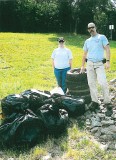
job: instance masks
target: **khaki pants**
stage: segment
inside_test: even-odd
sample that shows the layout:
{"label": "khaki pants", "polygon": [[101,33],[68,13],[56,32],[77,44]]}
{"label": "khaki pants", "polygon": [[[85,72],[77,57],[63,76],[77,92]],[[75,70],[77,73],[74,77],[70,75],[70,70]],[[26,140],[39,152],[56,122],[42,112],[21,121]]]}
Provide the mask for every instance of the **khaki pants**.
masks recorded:
{"label": "khaki pants", "polygon": [[100,85],[103,93],[104,101],[105,104],[110,103],[109,92],[108,85],[107,83],[105,71],[103,63],[101,62],[94,63],[90,61],[88,61],[87,64],[87,73],[88,83],[90,90],[90,92],[92,100],[93,101],[98,103],[98,95],[97,95],[98,93],[96,84],[97,82],[97,80]]}

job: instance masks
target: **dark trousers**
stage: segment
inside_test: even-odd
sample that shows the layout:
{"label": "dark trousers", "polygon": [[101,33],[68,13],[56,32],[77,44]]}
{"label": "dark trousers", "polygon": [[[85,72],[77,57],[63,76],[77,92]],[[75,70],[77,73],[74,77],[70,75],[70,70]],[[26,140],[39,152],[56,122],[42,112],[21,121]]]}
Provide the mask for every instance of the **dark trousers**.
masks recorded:
{"label": "dark trousers", "polygon": [[54,72],[55,76],[59,87],[61,87],[65,94],[67,89],[66,84],[66,75],[68,70],[70,70],[70,67],[67,68],[63,69],[56,69],[55,67]]}

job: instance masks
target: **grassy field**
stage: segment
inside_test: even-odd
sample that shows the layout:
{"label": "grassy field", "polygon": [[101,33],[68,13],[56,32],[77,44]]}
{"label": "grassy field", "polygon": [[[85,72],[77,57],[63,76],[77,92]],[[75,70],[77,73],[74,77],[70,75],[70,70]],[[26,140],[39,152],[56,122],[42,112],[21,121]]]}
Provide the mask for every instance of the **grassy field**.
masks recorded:
{"label": "grassy field", "polygon": [[[57,38],[63,35],[66,40],[66,46],[72,50],[73,56],[73,68],[81,67],[81,62],[83,50],[82,51],[83,44],[85,40],[88,36],[81,35],[67,34],[34,34],[12,33],[0,33],[0,99],[1,99],[9,94],[19,93],[23,91],[28,89],[33,88],[41,90],[52,90],[56,85],[56,81],[53,73],[53,69],[51,65],[51,56],[52,52],[58,45]],[[73,124],[67,129],[67,134],[58,139],[50,138],[42,144],[39,144],[30,150],[28,151],[9,150],[5,150],[0,152],[0,160],[5,160],[12,157],[19,160],[35,160],[42,159],[42,157],[47,155],[50,153],[54,153],[54,158],[52,159],[57,159],[59,156],[58,160],[64,159],[69,160],[110,160],[108,159],[115,160],[116,158],[116,154],[112,151],[106,152],[101,150],[98,144],[94,143],[91,136],[84,128],[84,126],[81,130],[78,126],[77,120],[73,120]],[[116,41],[111,41],[110,44],[112,56],[111,57],[111,70],[107,71],[107,75],[108,81],[116,77]]]}

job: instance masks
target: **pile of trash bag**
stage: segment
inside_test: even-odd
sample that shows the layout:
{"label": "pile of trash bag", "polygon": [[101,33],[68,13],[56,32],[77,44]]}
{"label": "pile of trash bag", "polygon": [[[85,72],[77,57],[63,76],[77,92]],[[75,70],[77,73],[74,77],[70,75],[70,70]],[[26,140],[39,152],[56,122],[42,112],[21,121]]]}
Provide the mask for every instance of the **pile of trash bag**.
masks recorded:
{"label": "pile of trash bag", "polygon": [[21,145],[25,144],[32,145],[42,140],[47,135],[59,135],[65,131],[66,131],[69,120],[69,116],[79,116],[85,113],[85,103],[83,99],[75,99],[72,97],[64,95],[62,95],[58,93],[52,93],[52,94],[48,91],[42,91],[34,89],[30,89],[20,93],[21,94],[15,94],[9,95],[2,99],[1,101],[2,113],[4,117],[4,118],[1,125],[0,126],[0,144],[6,145],[8,146],[17,145]]}

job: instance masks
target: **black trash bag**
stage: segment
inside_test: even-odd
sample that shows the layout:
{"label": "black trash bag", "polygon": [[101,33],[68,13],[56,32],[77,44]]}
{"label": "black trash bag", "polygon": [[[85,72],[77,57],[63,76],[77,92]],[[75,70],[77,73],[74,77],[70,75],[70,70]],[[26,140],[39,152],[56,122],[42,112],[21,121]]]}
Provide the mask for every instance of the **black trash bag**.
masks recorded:
{"label": "black trash bag", "polygon": [[58,135],[64,132],[66,129],[68,122],[68,115],[67,111],[62,109],[58,109],[58,108],[49,104],[45,104],[47,105],[43,105],[38,111],[39,115],[41,111],[42,120],[43,118],[45,125],[47,129],[47,133],[53,135]]}
{"label": "black trash bag", "polygon": [[55,93],[51,95],[51,98],[55,99],[61,97],[62,97],[64,96],[58,93]]}
{"label": "black trash bag", "polygon": [[30,107],[29,106],[28,100],[25,96],[25,99],[22,95],[18,94],[11,94],[13,95],[9,95],[1,100],[1,102],[2,112],[5,117],[8,116],[12,115],[10,114],[17,112],[15,113],[20,113],[24,110]]}
{"label": "black trash bag", "polygon": [[29,105],[29,109],[31,109],[35,114],[37,110],[37,109],[43,105],[45,100],[49,98],[50,96],[50,95],[41,91],[34,89],[30,89],[32,90],[27,90],[21,93],[21,94],[23,97],[28,99]]}
{"label": "black trash bag", "polygon": [[62,98],[60,98],[65,96],[57,93],[55,93],[51,95],[50,98],[44,101],[46,105],[47,104],[51,104],[51,105],[56,107],[60,109],[60,105],[59,107],[60,104],[61,106]]}
{"label": "black trash bag", "polygon": [[24,114],[18,113],[20,114],[15,114],[11,115],[11,119],[10,117],[6,118],[5,122],[0,126],[0,142],[1,146],[2,144],[8,147],[17,146],[27,145],[32,146],[38,142],[41,141],[44,135],[43,132],[44,134],[45,127],[44,122],[41,117],[40,115],[35,115],[32,111],[28,110],[26,110]]}
{"label": "black trash bag", "polygon": [[61,97],[63,97],[65,96],[58,93],[55,93],[51,95],[49,99],[48,97],[48,99],[44,101],[44,104],[48,104],[55,105],[53,106],[60,108],[58,107],[61,102]]}
{"label": "black trash bag", "polygon": [[72,98],[67,96],[62,96],[61,98],[57,99],[56,98],[57,103],[60,107],[60,108],[64,109],[68,112],[69,116],[80,116],[84,114],[85,112],[85,103],[84,99],[79,98],[77,99]]}

